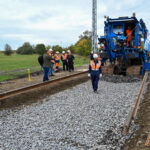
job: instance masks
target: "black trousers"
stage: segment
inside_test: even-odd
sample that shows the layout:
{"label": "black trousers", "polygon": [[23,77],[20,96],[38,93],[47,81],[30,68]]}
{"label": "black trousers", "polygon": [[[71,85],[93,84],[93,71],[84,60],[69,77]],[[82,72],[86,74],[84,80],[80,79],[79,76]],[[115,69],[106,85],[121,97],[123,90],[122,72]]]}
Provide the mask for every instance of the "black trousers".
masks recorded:
{"label": "black trousers", "polygon": [[74,71],[74,63],[72,62],[68,62],[68,67],[69,71]]}
{"label": "black trousers", "polygon": [[94,91],[97,91],[98,87],[99,77],[100,74],[99,71],[92,71],[91,74],[92,86]]}
{"label": "black trousers", "polygon": [[63,71],[67,71],[66,70],[68,71],[68,62],[66,61],[62,61],[63,65]]}

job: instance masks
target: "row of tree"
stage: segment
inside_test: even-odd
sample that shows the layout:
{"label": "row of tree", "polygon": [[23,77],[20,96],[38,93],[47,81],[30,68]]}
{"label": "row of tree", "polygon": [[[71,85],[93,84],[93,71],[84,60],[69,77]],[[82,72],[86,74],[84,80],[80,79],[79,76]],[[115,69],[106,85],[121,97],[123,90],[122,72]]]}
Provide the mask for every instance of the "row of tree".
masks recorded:
{"label": "row of tree", "polygon": [[[77,54],[86,56],[89,55],[89,54],[91,50],[92,44],[91,40],[92,34],[90,31],[87,31],[83,32],[83,34],[79,36],[79,40],[73,45],[70,46],[66,48],[60,47],[62,46],[57,45],[50,47],[52,46],[46,46],[43,44],[37,44],[36,46],[32,45],[28,42],[26,42],[20,47],[16,50],[16,53],[19,54],[37,54],[41,55],[47,50],[45,49],[49,49],[51,48],[55,51],[60,51],[58,52],[67,51],[65,50],[70,49],[72,52]],[[10,55],[14,52],[13,51],[10,45],[6,44],[5,47],[5,49],[4,54],[6,55]]]}

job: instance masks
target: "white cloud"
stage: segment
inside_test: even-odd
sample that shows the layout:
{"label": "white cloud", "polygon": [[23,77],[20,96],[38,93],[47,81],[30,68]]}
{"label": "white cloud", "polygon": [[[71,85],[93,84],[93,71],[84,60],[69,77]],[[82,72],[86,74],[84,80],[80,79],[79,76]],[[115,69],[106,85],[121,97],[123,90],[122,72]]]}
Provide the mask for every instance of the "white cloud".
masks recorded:
{"label": "white cloud", "polygon": [[9,39],[19,39],[23,42],[27,42],[28,41],[32,43],[32,44],[41,43],[48,43],[49,41],[49,39],[37,37],[37,36],[30,34],[6,34],[2,36],[4,37],[2,38]]}
{"label": "white cloud", "polygon": [[36,30],[64,30],[69,29],[67,30],[73,29],[77,27],[84,26],[86,29],[86,27],[90,28],[91,26],[91,21],[89,17],[88,19],[88,15],[82,14],[82,11],[81,13],[77,12],[75,16],[75,14],[71,15],[67,14],[69,15],[57,16],[55,18],[55,16],[47,18],[48,19],[38,21],[38,22],[27,21],[23,27],[26,28]]}
{"label": "white cloud", "polygon": [[[0,13],[0,22],[1,20],[0,29],[0,40],[5,39],[6,43],[12,40],[28,41],[32,43],[40,43],[38,42],[56,44],[64,43],[68,45],[73,43],[77,40],[79,35],[86,29],[91,30],[92,4],[92,0],[78,0],[74,1],[66,0],[41,0],[0,0],[0,9],[2,13]],[[106,0],[104,1],[98,0],[98,33],[103,35],[104,25],[104,15],[107,15],[111,17],[127,16],[131,16],[133,12],[137,13],[138,18],[144,18],[144,19],[150,28],[150,18],[148,13],[149,9],[150,1],[138,0]]]}

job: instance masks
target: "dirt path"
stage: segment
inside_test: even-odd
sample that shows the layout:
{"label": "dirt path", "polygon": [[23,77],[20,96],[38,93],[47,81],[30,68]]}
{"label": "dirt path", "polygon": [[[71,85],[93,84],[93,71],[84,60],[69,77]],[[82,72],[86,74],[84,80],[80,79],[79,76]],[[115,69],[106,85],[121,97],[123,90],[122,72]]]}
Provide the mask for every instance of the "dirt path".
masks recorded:
{"label": "dirt path", "polygon": [[43,101],[46,97],[67,89],[70,89],[75,86],[79,84],[81,84],[89,80],[89,79],[86,74],[83,74],[83,75],[66,79],[55,82],[49,85],[45,85],[44,87],[40,87],[23,93],[18,94],[8,98],[1,100],[0,101],[0,111],[4,109],[8,109],[19,108],[29,105],[34,104],[32,103],[37,103],[39,100],[42,104],[43,102]]}
{"label": "dirt path", "polygon": [[[31,76],[31,82],[30,80],[29,82],[27,77],[18,79],[12,80],[6,82],[0,83],[0,93],[1,93],[11,90],[27,86],[32,85],[38,83],[40,83],[41,82],[43,78],[43,74],[39,74],[41,75]],[[66,72],[63,71],[59,73],[55,73],[55,76],[51,77],[50,78],[50,79],[54,79],[68,75],[72,74],[73,72],[69,73],[71,72],[66,71]],[[88,65],[84,65],[81,67],[79,67],[75,69],[75,72],[76,72],[83,71],[81,70],[88,69]]]}
{"label": "dirt path", "polygon": [[125,150],[150,150],[150,147],[146,147],[145,145],[148,135],[150,132],[150,85],[149,83],[147,91],[145,95],[145,97],[141,105],[138,115],[137,120],[134,122],[140,127],[138,131],[136,132],[135,137],[134,137],[129,141],[128,142],[124,149]]}

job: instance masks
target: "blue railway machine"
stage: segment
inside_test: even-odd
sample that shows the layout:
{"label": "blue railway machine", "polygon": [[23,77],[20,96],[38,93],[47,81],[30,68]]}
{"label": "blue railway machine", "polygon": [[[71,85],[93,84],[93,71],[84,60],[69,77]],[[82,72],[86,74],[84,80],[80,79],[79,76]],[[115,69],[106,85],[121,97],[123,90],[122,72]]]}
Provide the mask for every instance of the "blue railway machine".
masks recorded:
{"label": "blue railway machine", "polygon": [[108,61],[112,64],[114,64],[114,74],[121,74],[126,75],[127,68],[130,66],[137,65],[141,65],[141,69],[139,74],[140,74],[144,75],[145,71],[150,71],[150,63],[149,59],[150,53],[149,51],[145,49],[145,43],[147,39],[148,33],[147,27],[142,19],[138,20],[135,15],[135,12],[132,17],[121,17],[113,19],[112,19],[108,17],[104,17],[106,18],[104,30],[104,36],[102,36],[97,40],[99,40],[101,57],[102,57],[102,62],[104,62]]}

